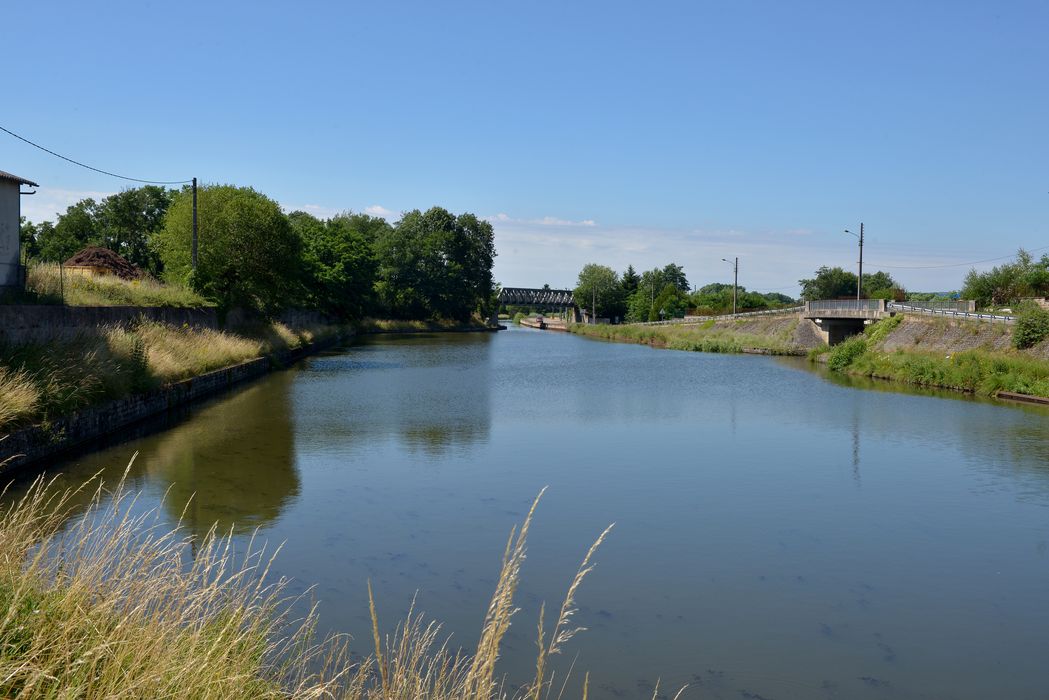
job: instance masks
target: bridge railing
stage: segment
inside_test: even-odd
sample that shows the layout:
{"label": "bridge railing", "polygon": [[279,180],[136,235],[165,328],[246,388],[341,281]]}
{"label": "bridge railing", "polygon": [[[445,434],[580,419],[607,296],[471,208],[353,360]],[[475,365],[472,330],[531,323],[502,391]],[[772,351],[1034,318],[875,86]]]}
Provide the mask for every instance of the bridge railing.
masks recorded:
{"label": "bridge railing", "polygon": [[931,300],[929,301],[916,301],[890,302],[890,306],[894,304],[900,304],[915,308],[931,310],[941,310],[961,312],[976,312],[976,303],[972,300]]}
{"label": "bridge railing", "polygon": [[882,299],[850,299],[848,300],[819,300],[806,302],[805,310],[808,312],[832,312],[836,311],[867,312],[875,312],[884,311],[886,307],[886,302]]}
{"label": "bridge railing", "polygon": [[958,311],[947,309],[931,309],[920,306],[915,306],[904,303],[891,303],[887,305],[890,310],[900,312],[942,316],[953,318],[962,318],[993,322],[1008,323],[1012,323],[1016,320],[1014,316],[1001,315],[963,311]]}
{"label": "bridge railing", "polygon": [[804,306],[796,306],[786,308],[718,315],[704,316],[689,316],[682,318],[668,319],[663,321],[639,322],[626,325],[656,326],[667,325],[698,325],[711,320],[728,320],[749,317],[788,314],[797,314],[804,310]]}

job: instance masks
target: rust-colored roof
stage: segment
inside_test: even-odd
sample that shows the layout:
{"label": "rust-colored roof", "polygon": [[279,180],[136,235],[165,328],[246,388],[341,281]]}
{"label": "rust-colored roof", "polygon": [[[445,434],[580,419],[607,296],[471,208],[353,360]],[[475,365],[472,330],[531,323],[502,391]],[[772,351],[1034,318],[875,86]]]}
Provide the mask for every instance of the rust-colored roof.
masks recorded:
{"label": "rust-colored roof", "polygon": [[36,183],[7,172],[0,170],[0,180],[4,180],[13,181],[19,184],[19,185],[24,184],[34,187],[38,187],[40,186]]}
{"label": "rust-colored roof", "polygon": [[112,250],[100,247],[87,247],[74,255],[62,264],[67,267],[79,267],[102,268],[123,279],[138,279],[141,275],[141,271],[126,259]]}

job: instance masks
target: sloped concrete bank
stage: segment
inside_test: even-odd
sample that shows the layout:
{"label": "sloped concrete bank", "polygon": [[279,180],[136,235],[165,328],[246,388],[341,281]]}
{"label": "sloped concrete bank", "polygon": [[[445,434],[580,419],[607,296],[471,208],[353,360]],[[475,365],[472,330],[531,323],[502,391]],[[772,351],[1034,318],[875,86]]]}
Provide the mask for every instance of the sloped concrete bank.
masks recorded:
{"label": "sloped concrete bank", "polygon": [[295,349],[261,357],[174,383],[150,392],[129,396],[88,408],[58,419],[19,430],[0,440],[0,476],[4,476],[83,447],[112,434],[146,420],[175,410],[200,399],[227,391],[241,383],[257,378],[275,369],[282,369],[307,356],[343,343],[353,337],[353,333],[344,333]]}
{"label": "sloped concrete bank", "polygon": [[1033,404],[1047,405],[1049,393],[1049,338],[1022,350],[1014,348],[1012,342],[1013,326],[961,319],[929,318],[902,314],[869,327],[864,336],[827,350],[812,360],[829,365],[832,371],[851,375],[937,388]]}

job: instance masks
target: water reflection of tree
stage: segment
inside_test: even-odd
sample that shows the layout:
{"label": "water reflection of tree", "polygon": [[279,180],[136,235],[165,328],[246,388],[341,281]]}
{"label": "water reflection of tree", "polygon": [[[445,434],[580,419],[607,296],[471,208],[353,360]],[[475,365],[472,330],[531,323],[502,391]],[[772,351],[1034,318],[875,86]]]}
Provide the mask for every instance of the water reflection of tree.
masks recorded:
{"label": "water reflection of tree", "polygon": [[[294,435],[289,394],[293,373],[277,373],[253,385],[190,410],[188,416],[172,424],[171,418],[161,418],[130,428],[122,437],[135,438],[50,468],[54,476],[53,490],[76,489],[96,476],[109,494],[126,472],[125,491],[165,495],[164,508],[173,521],[185,514],[184,524],[196,535],[204,534],[215,522],[221,531],[246,532],[275,520],[288,502],[299,494],[300,484],[294,460]],[[25,495],[38,476],[29,470],[14,477],[3,498],[3,503],[11,503]],[[66,501],[70,520],[85,510],[100,482],[94,481]],[[157,502],[139,499],[136,510],[152,507]],[[137,451],[138,455],[129,469],[129,462]]]}
{"label": "water reflection of tree", "polygon": [[397,415],[401,436],[406,446],[434,455],[440,455],[452,447],[470,444],[487,439],[490,428],[490,379],[487,361],[468,369],[448,370],[415,377],[414,381],[399,392]]}
{"label": "water reflection of tree", "polygon": [[279,373],[202,410],[185,423],[157,436],[144,447],[139,458],[152,485],[169,490],[164,505],[174,519],[180,517],[185,509],[185,523],[194,534],[203,534],[216,522],[220,530],[245,532],[267,524],[277,518],[287,503],[299,494],[300,483],[295,464],[294,432],[289,395],[293,373]]}
{"label": "water reflection of tree", "polygon": [[312,359],[299,378],[300,391],[309,395],[310,411],[298,418],[299,439],[316,443],[317,449],[336,450],[344,458],[374,442],[395,438],[411,450],[421,450],[436,456],[452,449],[487,440],[490,431],[491,339],[485,334],[451,334],[437,337],[419,336],[369,338],[346,353]]}

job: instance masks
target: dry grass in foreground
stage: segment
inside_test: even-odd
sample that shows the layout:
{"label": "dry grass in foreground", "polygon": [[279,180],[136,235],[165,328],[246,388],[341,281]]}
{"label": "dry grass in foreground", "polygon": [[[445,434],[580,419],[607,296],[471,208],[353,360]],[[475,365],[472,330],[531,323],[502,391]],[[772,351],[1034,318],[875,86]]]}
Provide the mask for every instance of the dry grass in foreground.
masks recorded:
{"label": "dry grass in foreground", "polygon": [[[470,656],[452,650],[442,640],[439,627],[413,611],[391,636],[383,637],[372,601],[373,651],[365,659],[350,663],[346,637],[315,641],[316,610],[303,619],[291,620],[283,581],[266,584],[270,558],[252,542],[247,553],[237,557],[228,540],[213,531],[191,551],[191,540],[179,529],[164,529],[154,512],[133,516],[135,498],[120,483],[111,495],[99,484],[82,486],[79,492],[57,492],[52,485],[38,480],[24,497],[0,511],[0,651],[0,696],[11,698],[275,698],[418,699],[449,700],[558,697],[548,662],[578,630],[572,623],[576,594],[608,529],[593,544],[572,581],[552,629],[546,629],[540,616],[535,677],[513,696],[495,671],[502,641],[515,614],[514,599],[537,498],[520,528],[511,532],[503,557],[501,573],[485,617],[477,650]],[[91,487],[95,489],[86,511],[69,520],[75,499]]]}

